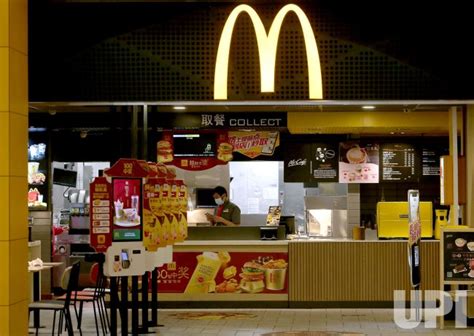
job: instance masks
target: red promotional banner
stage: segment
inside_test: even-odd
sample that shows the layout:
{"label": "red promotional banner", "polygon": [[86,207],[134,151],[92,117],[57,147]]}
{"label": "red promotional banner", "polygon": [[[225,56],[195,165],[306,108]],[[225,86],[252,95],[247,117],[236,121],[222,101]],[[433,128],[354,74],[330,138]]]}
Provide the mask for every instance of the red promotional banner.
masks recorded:
{"label": "red promotional banner", "polygon": [[262,131],[248,132],[237,131],[233,132],[229,132],[228,136],[229,142],[233,147],[233,152],[238,152],[248,157],[253,159],[261,155],[271,156],[274,152],[276,147],[279,146],[279,132],[272,132]]}
{"label": "red promotional banner", "polygon": [[182,293],[186,294],[223,293],[244,294],[248,293],[283,294],[288,294],[288,253],[266,252],[227,252],[223,251],[217,252],[208,251],[204,252],[174,252],[173,257],[174,263],[166,264],[158,269],[158,293]]}
{"label": "red promotional banner", "polygon": [[106,177],[97,177],[90,185],[90,197],[91,201],[90,212],[90,245],[94,248],[96,252],[106,252],[107,248],[112,245],[112,234],[111,230],[112,216],[112,199],[111,195],[112,191],[111,184],[107,182]]}
{"label": "red promotional banner", "polygon": [[129,177],[140,178],[148,176],[148,167],[145,161],[138,160],[134,159],[125,159],[121,158],[110,168],[105,170],[105,175],[112,177]]}

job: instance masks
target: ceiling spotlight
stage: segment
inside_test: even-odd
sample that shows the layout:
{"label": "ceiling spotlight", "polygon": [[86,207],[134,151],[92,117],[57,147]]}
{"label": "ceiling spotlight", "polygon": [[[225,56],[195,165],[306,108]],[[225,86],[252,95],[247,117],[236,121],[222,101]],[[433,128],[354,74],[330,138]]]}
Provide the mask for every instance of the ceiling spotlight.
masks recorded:
{"label": "ceiling spotlight", "polygon": [[390,134],[393,135],[396,133],[392,131],[391,130]]}
{"label": "ceiling spotlight", "polygon": [[369,105],[364,105],[366,106],[362,106],[362,108],[367,110],[371,110],[375,109],[375,106]]}
{"label": "ceiling spotlight", "polygon": [[176,110],[184,110],[187,108],[184,106],[174,106],[173,109]]}

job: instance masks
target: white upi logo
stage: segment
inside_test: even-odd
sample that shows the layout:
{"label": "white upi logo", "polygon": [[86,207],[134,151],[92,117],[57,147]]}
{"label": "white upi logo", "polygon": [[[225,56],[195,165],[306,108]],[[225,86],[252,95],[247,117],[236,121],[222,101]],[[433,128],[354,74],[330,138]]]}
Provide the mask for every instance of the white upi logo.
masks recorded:
{"label": "white upi logo", "polygon": [[[466,304],[467,300],[467,291],[459,290],[454,292],[454,304],[452,295],[449,292],[430,290],[423,291],[424,295],[424,307],[421,307],[421,298],[417,300],[417,291],[412,290],[410,293],[410,308],[407,308],[406,291],[402,290],[394,290],[394,303],[393,316],[395,324],[402,329],[412,329],[417,327],[423,323],[425,328],[437,328],[437,318],[440,317],[442,318],[449,313],[455,307],[455,328],[466,328],[467,324]],[[419,314],[416,313],[418,309]]]}

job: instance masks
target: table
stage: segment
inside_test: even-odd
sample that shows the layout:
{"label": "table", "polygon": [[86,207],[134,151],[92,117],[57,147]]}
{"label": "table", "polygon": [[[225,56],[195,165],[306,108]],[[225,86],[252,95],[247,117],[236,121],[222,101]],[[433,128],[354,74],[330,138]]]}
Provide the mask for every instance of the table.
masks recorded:
{"label": "table", "polygon": [[[44,262],[42,266],[28,266],[28,272],[33,272],[33,301],[39,301],[41,298],[41,291],[40,276],[40,272],[46,270],[50,270],[51,268],[59,266],[63,264],[63,262]],[[40,321],[40,317],[39,310],[35,310],[34,315],[34,328],[39,327]]]}

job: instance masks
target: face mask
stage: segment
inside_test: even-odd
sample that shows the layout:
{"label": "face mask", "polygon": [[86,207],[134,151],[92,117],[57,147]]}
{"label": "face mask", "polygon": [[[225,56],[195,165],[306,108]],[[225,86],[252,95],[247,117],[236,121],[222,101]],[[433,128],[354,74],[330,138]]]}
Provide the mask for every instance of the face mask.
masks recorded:
{"label": "face mask", "polygon": [[224,200],[223,202],[222,198],[217,198],[216,200],[215,198],[215,202],[217,205],[221,205],[224,204]]}

